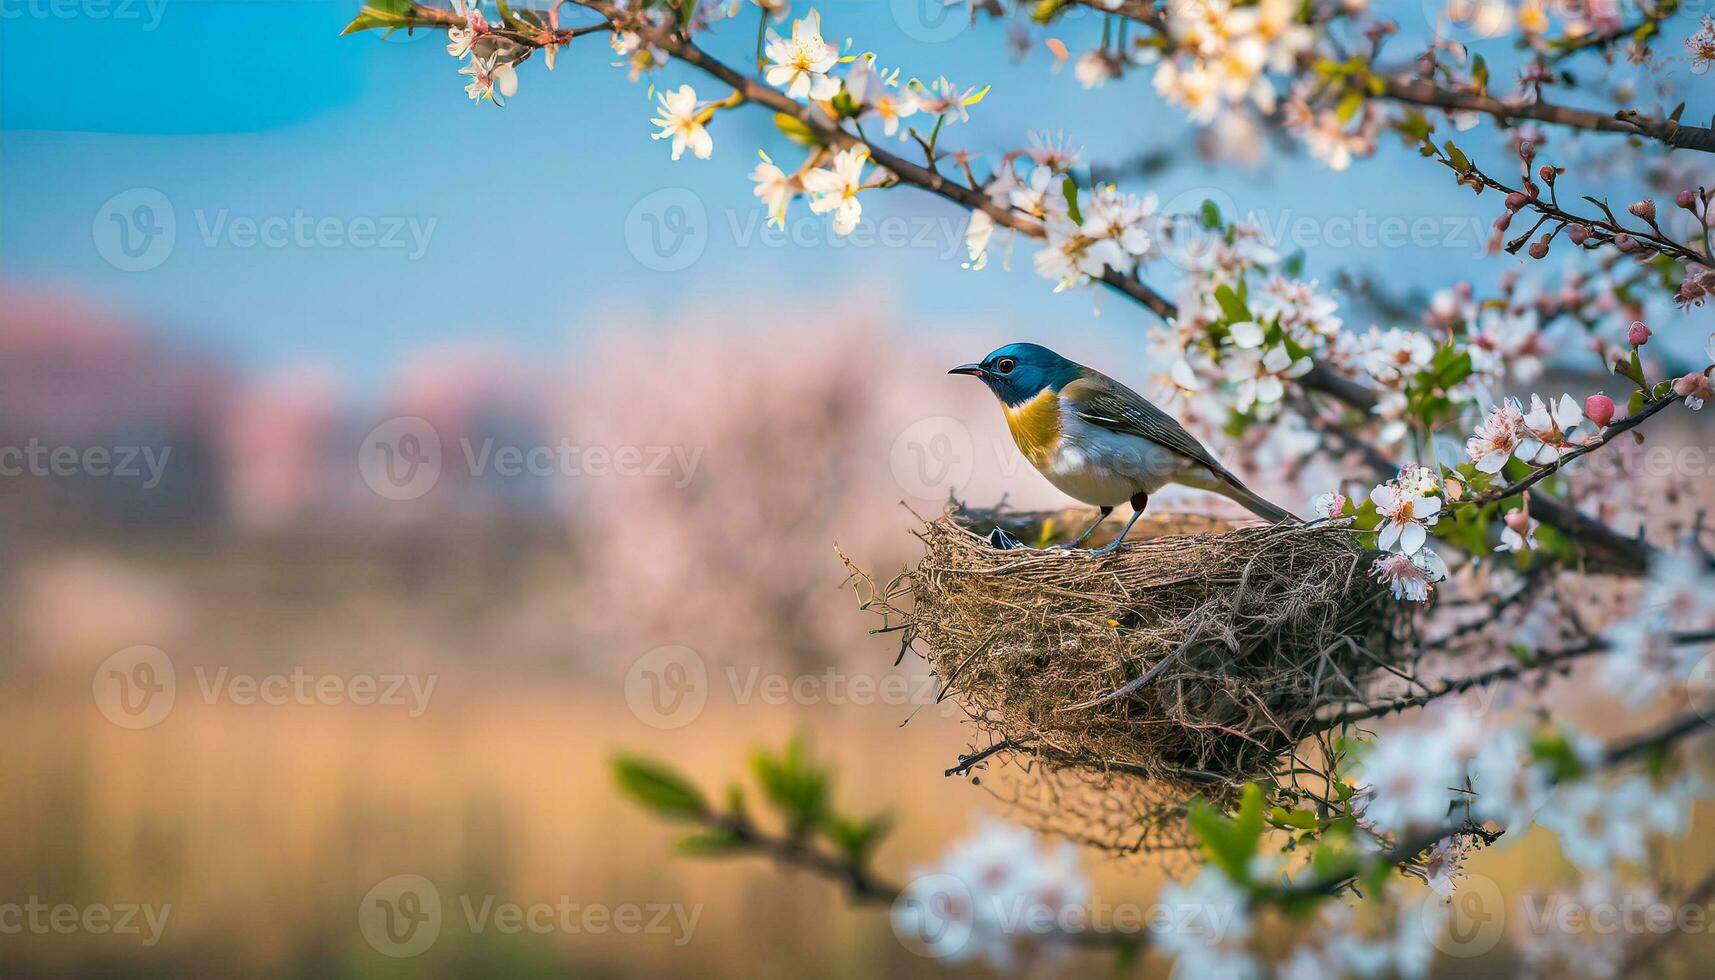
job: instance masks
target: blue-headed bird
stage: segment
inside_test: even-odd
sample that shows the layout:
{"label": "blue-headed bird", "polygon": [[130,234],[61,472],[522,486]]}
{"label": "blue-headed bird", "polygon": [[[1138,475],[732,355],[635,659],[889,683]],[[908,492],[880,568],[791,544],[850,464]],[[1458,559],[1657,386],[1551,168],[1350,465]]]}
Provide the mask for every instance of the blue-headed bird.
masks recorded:
{"label": "blue-headed bird", "polygon": [[1079,548],[1120,503],[1130,503],[1134,511],[1120,536],[1094,554],[1115,551],[1146,509],[1149,495],[1171,482],[1223,495],[1272,523],[1297,518],[1250,490],[1172,417],[1119,382],[1037,344],[1017,343],[998,348],[979,363],[960,365],[948,373],[979,377],[1000,400],[1010,431],[1019,450],[1053,485],[1073,498],[1099,508],[1099,517],[1066,548]]}

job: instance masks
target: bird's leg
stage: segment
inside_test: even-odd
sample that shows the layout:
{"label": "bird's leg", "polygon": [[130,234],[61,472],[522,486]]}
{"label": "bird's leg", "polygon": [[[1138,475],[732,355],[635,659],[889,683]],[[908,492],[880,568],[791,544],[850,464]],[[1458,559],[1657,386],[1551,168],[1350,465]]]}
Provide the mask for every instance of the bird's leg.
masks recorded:
{"label": "bird's leg", "polygon": [[1050,550],[1074,550],[1083,544],[1100,525],[1115,509],[1111,506],[1101,506],[1097,517],[1073,542],[1051,546]]}
{"label": "bird's leg", "polygon": [[1143,515],[1147,506],[1148,498],[1147,492],[1140,491],[1132,496],[1130,503],[1133,508],[1133,513],[1124,528],[1114,540],[1101,548],[1089,553],[1093,555],[1103,555],[1111,553],[1118,549],[1131,529]]}

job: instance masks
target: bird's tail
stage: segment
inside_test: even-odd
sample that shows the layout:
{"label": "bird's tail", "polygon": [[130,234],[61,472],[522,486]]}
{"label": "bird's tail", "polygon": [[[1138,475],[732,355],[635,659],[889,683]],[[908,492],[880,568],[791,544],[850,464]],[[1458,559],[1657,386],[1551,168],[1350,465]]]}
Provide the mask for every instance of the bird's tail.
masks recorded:
{"label": "bird's tail", "polygon": [[1272,523],[1299,522],[1300,518],[1290,512],[1258,495],[1229,473],[1222,473],[1223,479],[1215,491],[1237,502],[1256,515]]}

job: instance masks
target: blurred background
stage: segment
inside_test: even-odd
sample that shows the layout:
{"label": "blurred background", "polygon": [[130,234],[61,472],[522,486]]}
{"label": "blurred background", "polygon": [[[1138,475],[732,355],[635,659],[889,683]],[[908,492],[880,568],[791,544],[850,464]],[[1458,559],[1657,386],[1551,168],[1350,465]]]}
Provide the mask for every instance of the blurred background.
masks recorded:
{"label": "blurred background", "polygon": [[[649,127],[650,103],[598,36],[573,44],[552,75],[533,69],[504,109],[468,103],[438,34],[338,37],[357,5],[316,0],[14,0],[0,22],[0,814],[0,961],[9,975],[628,975],[672,969],[717,976],[946,972],[898,943],[883,913],[849,907],[837,887],[750,862],[704,864],[670,856],[671,833],[612,792],[606,760],[620,748],[665,757],[713,788],[742,774],[745,751],[803,732],[839,772],[842,803],[900,815],[879,867],[901,878],[998,805],[982,787],[939,774],[970,746],[968,731],[854,601],[835,547],[884,577],[913,560],[912,512],[935,513],[952,489],[977,503],[1064,504],[1013,452],[987,392],[943,373],[1009,340],[1035,339],[1147,389],[1143,311],[1091,292],[1055,295],[1027,268],[962,271],[963,213],[911,190],[869,196],[865,220],[909,231],[906,244],[837,239],[813,218],[772,235],[746,181],[758,145],[785,151],[764,113],[722,113],[712,161],[672,163]],[[1146,75],[1087,92],[1031,38],[1010,56],[1006,26],[945,21],[934,3],[834,0],[821,4],[826,34],[882,51],[882,62],[995,90],[948,138],[997,157],[1033,130],[1068,130],[1089,159],[1180,211],[1209,198],[1305,233],[1310,276],[1362,275],[1405,297],[1468,278],[1485,284],[1520,260],[1480,255],[1491,211],[1396,147],[1344,175],[1289,154],[1265,167],[1197,153],[1202,137],[1150,94]],[[447,915],[433,946],[401,959],[361,926],[359,907],[405,875],[432,881]],[[667,908],[664,932],[473,929],[465,904]],[[1496,881],[1554,879],[1559,852],[1534,838],[1474,865]],[[1147,902],[1159,872],[1091,859],[1103,898]],[[1444,231],[1432,244],[1380,240],[1360,229],[1427,219]],[[91,926],[82,909],[133,906],[142,935]],[[1703,813],[1680,858],[1699,869],[1714,859]],[[750,18],[716,35],[744,51]],[[1472,143],[1501,153],[1508,137],[1487,131]],[[1606,175],[1620,200],[1634,174]],[[1505,947],[1479,963],[1506,973]],[[1074,18],[1059,35],[1100,30]],[[1429,29],[1410,3],[1407,30]]]}

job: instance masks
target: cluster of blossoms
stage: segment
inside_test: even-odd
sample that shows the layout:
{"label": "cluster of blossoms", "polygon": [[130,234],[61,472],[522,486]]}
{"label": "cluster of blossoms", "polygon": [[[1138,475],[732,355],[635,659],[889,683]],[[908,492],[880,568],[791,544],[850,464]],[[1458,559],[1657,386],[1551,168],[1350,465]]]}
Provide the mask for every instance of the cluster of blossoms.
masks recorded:
{"label": "cluster of blossoms", "polygon": [[1342,321],[1335,301],[1313,280],[1297,280],[1273,272],[1254,289],[1246,289],[1242,315],[1231,305],[1244,285],[1243,271],[1276,261],[1251,228],[1236,224],[1231,230],[1235,239],[1194,255],[1198,261],[1179,296],[1178,315],[1167,327],[1154,331],[1155,356],[1169,365],[1167,379],[1175,389],[1189,397],[1215,386],[1231,386],[1233,411],[1266,420],[1280,417],[1287,381],[1306,375],[1317,360],[1340,342]]}
{"label": "cluster of blossoms", "polygon": [[1683,551],[1665,555],[1653,562],[1648,580],[1644,583],[1635,613],[1614,623],[1604,634],[1609,646],[1604,671],[1614,689],[1624,692],[1627,701],[1635,708],[1644,705],[1665,690],[1681,688],[1691,682],[1711,649],[1711,644],[1675,644],[1674,633],[1705,630],[1715,627],[1715,577],[1697,555]]}
{"label": "cluster of blossoms", "polygon": [[[1395,598],[1419,602],[1428,601],[1434,584],[1448,578],[1448,567],[1435,551],[1425,546],[1427,530],[1439,521],[1444,497],[1456,500],[1463,488],[1455,478],[1443,482],[1437,474],[1428,468],[1407,464],[1396,478],[1372,488],[1369,498],[1379,517],[1377,547],[1386,553],[1373,563],[1371,573],[1375,578],[1388,586]],[[1323,501],[1321,506],[1331,508],[1331,502]]]}
{"label": "cluster of blossoms", "polygon": [[895,932],[923,943],[930,955],[954,963],[981,957],[1000,969],[1016,969],[1023,957],[1043,954],[1040,941],[1053,935],[1033,927],[1031,923],[1062,923],[1073,917],[1090,899],[1090,886],[1078,868],[1075,846],[1065,840],[1044,851],[1029,830],[989,819],[971,836],[953,845],[933,868],[921,869],[892,906]]}
{"label": "cluster of blossoms", "polygon": [[1423,907],[1400,901],[1391,915],[1367,929],[1351,905],[1339,902],[1326,905],[1310,940],[1297,946],[1277,975],[1282,980],[1322,980],[1333,977],[1379,978],[1384,977],[1417,978],[1427,975],[1436,952],[1433,938],[1447,912],[1440,903]]}
{"label": "cluster of blossoms", "polygon": [[1286,129],[1303,142],[1311,155],[1335,171],[1343,171],[1349,168],[1354,159],[1372,156],[1376,151],[1378,138],[1383,128],[1384,119],[1371,102],[1366,102],[1357,110],[1355,124],[1348,121],[1339,108],[1313,105],[1310,95],[1314,82],[1306,80],[1295,86],[1282,112],[1282,122]]}
{"label": "cluster of blossoms", "polygon": [[[1033,256],[1037,273],[1054,282],[1056,292],[1082,286],[1110,271],[1130,276],[1142,262],[1156,254],[1165,219],[1159,212],[1155,195],[1140,197],[1120,192],[1114,185],[1098,185],[1079,205],[1069,171],[1079,163],[1079,153],[1063,138],[1032,133],[1030,150],[1005,156],[984,191],[995,207],[1041,221],[1047,244]],[[973,211],[965,238],[970,255],[968,269],[984,269],[996,223],[988,212]]]}
{"label": "cluster of blossoms", "polygon": [[1562,923],[1552,923],[1550,928],[1533,927],[1531,911],[1567,908],[1582,910],[1614,910],[1617,917],[1627,915],[1626,911],[1664,908],[1655,889],[1623,881],[1611,874],[1583,875],[1575,887],[1522,897],[1514,945],[1524,965],[1523,975],[1532,978],[1582,977],[1607,979],[1621,977],[1628,958],[1635,950],[1637,930],[1646,926],[1631,927],[1622,921],[1620,928],[1605,927],[1561,928]]}
{"label": "cluster of blossoms", "polygon": [[[1693,371],[1673,380],[1671,388],[1674,394],[1684,399],[1686,406],[1694,411],[1700,410],[1705,402],[1715,397],[1715,385],[1712,386],[1710,366],[1700,370]],[[1706,341],[1705,352],[1711,362],[1715,362],[1715,332]]]}
{"label": "cluster of blossoms", "polygon": [[[1308,940],[1297,945],[1291,957],[1272,971],[1264,967],[1265,957],[1250,947],[1256,928],[1249,910],[1247,892],[1218,866],[1206,865],[1188,885],[1171,882],[1162,888],[1156,904],[1169,914],[1151,936],[1154,946],[1175,960],[1175,976],[1255,980],[1270,975],[1286,980],[1322,980],[1329,977],[1425,977],[1435,954],[1432,936],[1446,910],[1438,904],[1424,908],[1402,901],[1381,917],[1360,917],[1350,903],[1334,902],[1326,905]],[[1258,856],[1249,870],[1251,879],[1266,881],[1277,875],[1279,862]]]}
{"label": "cluster of blossoms", "polygon": [[[490,100],[499,106],[516,92],[518,84],[516,65],[528,55],[530,49],[494,35],[476,0],[454,0],[456,13],[465,19],[465,27],[453,27],[448,30],[447,54],[464,63],[458,73],[471,79],[464,89],[472,101]],[[553,69],[555,46],[546,47],[545,61],[549,69]]]}
{"label": "cluster of blossoms", "polygon": [[1299,5],[1291,0],[1263,0],[1255,5],[1239,6],[1227,0],[1170,0],[1164,17],[1174,52],[1159,63],[1154,79],[1154,89],[1170,102],[1188,109],[1193,119],[1202,124],[1213,123],[1224,109],[1251,102],[1263,113],[1273,113],[1278,97],[1268,72],[1285,73],[1293,70],[1298,58],[1311,50],[1316,37],[1310,28],[1297,22]]}
{"label": "cluster of blossoms", "polygon": [[[1682,775],[1662,784],[1645,774],[1577,779],[1558,786],[1553,783],[1554,766],[1532,756],[1529,734],[1510,728],[1487,730],[1467,714],[1454,714],[1439,728],[1400,731],[1379,739],[1360,767],[1359,824],[1386,835],[1445,826],[1469,819],[1498,824],[1511,840],[1534,821],[1558,835],[1566,858],[1585,873],[1606,873],[1618,862],[1643,860],[1651,835],[1679,836],[1687,832],[1692,804],[1708,791],[1695,775]],[[1575,764],[1584,771],[1597,767],[1601,757],[1599,742],[1575,735],[1568,742]],[[1456,860],[1428,873],[1449,888],[1458,871]]]}
{"label": "cluster of blossoms", "polygon": [[1248,910],[1248,897],[1244,890],[1217,866],[1205,866],[1189,884],[1170,882],[1162,887],[1156,904],[1172,913],[1152,935],[1156,945],[1176,960],[1177,976],[1246,978],[1260,975],[1257,966],[1246,945],[1255,928]]}
{"label": "cluster of blossoms", "polygon": [[1700,29],[1686,40],[1685,46],[1691,57],[1691,71],[1697,74],[1705,74],[1715,62],[1715,19],[1706,14],[1701,20]]}
{"label": "cluster of blossoms", "polygon": [[1532,394],[1529,411],[1525,410],[1518,400],[1509,398],[1492,408],[1467,441],[1466,454],[1480,473],[1498,474],[1510,458],[1534,466],[1552,464],[1566,453],[1592,442],[1613,417],[1614,405],[1606,395],[1591,396],[1581,408],[1569,394],[1545,404],[1539,395]]}
{"label": "cluster of blossoms", "polygon": [[[836,118],[876,121],[888,135],[899,134],[901,120],[920,113],[934,116],[940,125],[968,120],[968,108],[980,101],[987,90],[960,89],[944,76],[926,84],[914,78],[902,84],[900,71],[878,68],[874,56],[842,57],[839,47],[823,38],[819,13],[813,9],[793,23],[789,37],[768,31],[764,79],[791,97],[821,104]],[[896,178],[883,167],[867,172],[871,154],[865,143],[853,142],[842,150],[818,145],[797,170],[789,174],[765,154],[750,174],[755,194],[765,206],[772,224],[783,226],[792,201],[803,195],[813,213],[832,215],[835,234],[851,235],[862,217],[861,191],[890,185]],[[677,161],[688,148],[697,159],[709,159],[715,145],[707,127],[716,110],[737,104],[737,97],[714,103],[699,101],[693,86],[683,85],[658,94],[654,139],[671,141],[672,157]],[[616,51],[631,52],[640,44],[636,34],[623,32],[615,35]],[[842,79],[832,73],[848,62],[851,66]],[[653,67],[661,60],[652,58],[644,67]]]}
{"label": "cluster of blossoms", "polygon": [[1119,192],[1113,185],[1098,186],[1083,205],[1081,216],[1071,215],[1062,182],[1049,177],[1049,188],[1039,188],[1047,168],[1039,166],[1033,171],[1030,182],[1014,192],[1042,209],[1048,243],[1034,255],[1034,265],[1040,276],[1055,282],[1055,291],[1077,287],[1102,276],[1107,269],[1129,276],[1139,263],[1151,255],[1155,244],[1150,232],[1158,205],[1154,194],[1141,198]]}
{"label": "cluster of blossoms", "polygon": [[1367,378],[1381,389],[1374,412],[1381,422],[1378,438],[1389,446],[1400,444],[1409,433],[1407,388],[1419,372],[1430,369],[1438,349],[1430,337],[1422,332],[1397,327],[1385,329],[1372,325],[1366,333],[1341,336],[1330,356],[1331,363],[1349,376]]}

